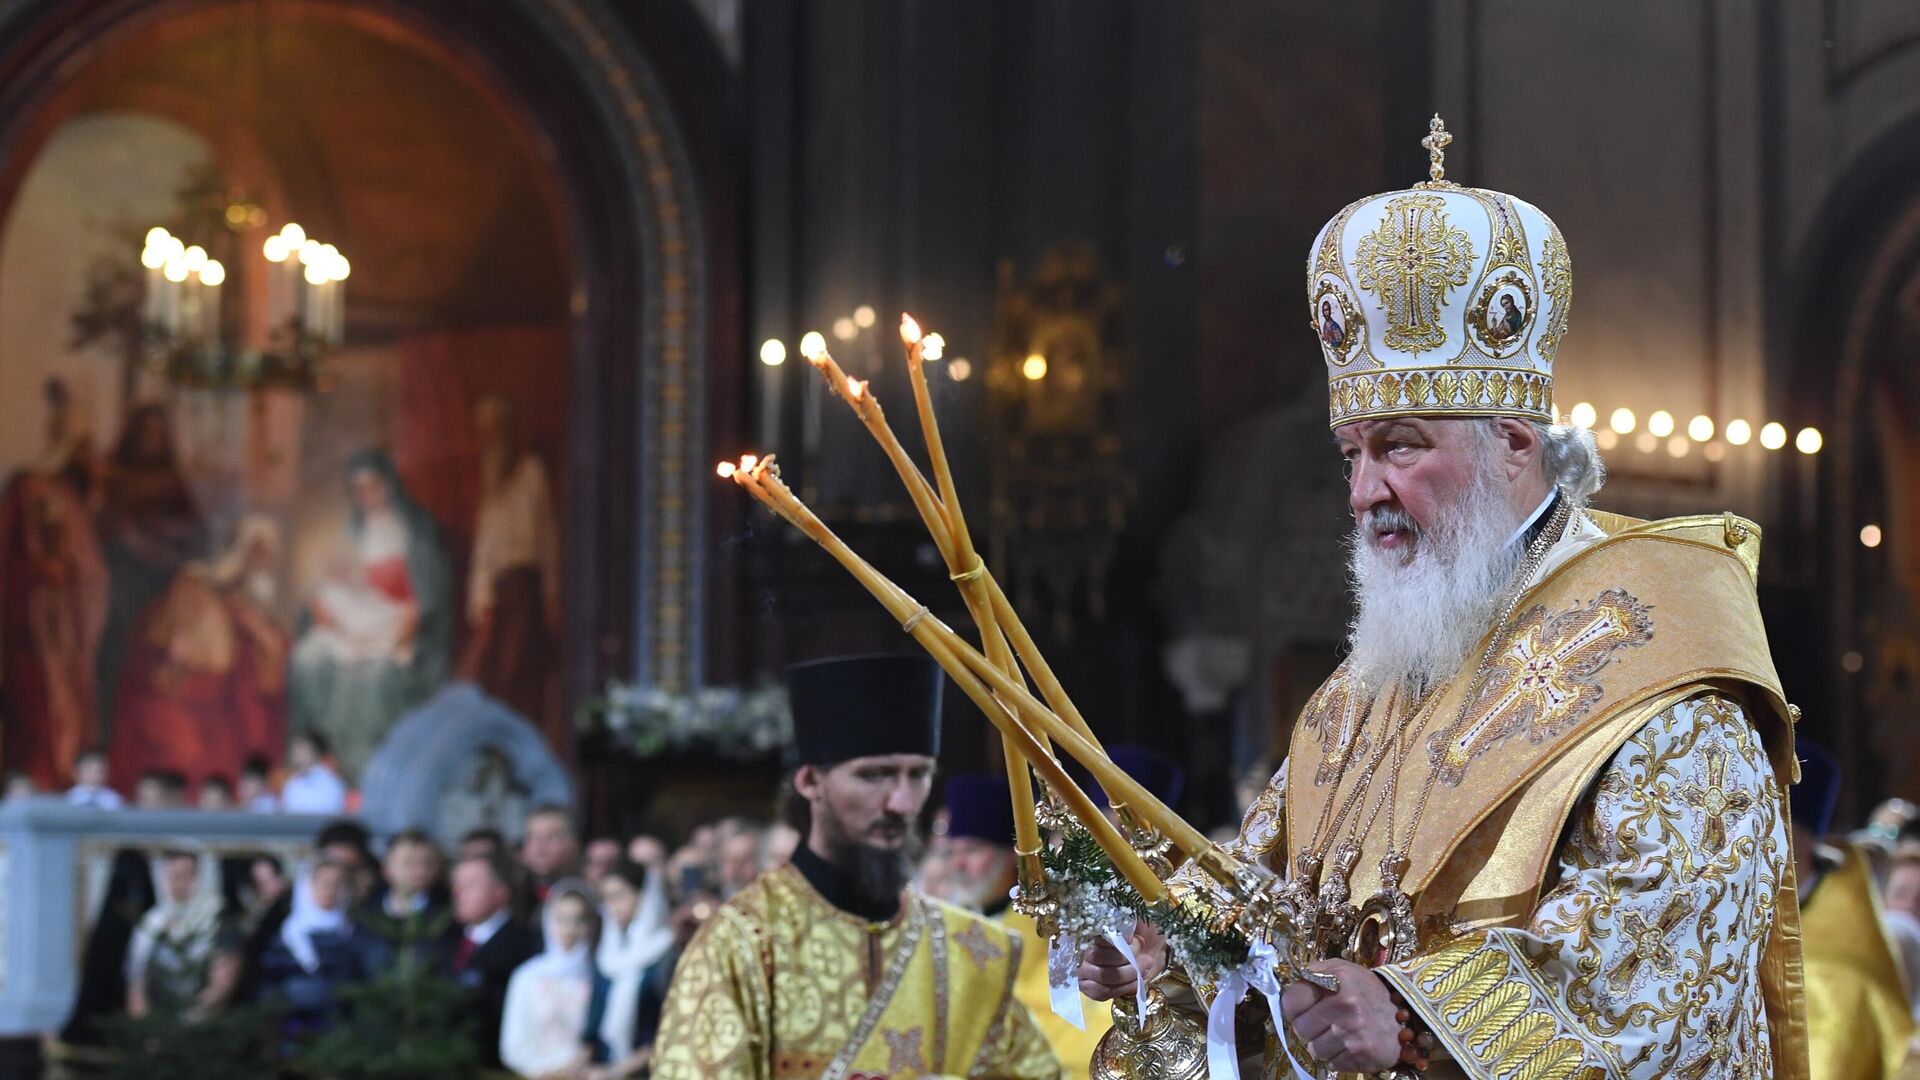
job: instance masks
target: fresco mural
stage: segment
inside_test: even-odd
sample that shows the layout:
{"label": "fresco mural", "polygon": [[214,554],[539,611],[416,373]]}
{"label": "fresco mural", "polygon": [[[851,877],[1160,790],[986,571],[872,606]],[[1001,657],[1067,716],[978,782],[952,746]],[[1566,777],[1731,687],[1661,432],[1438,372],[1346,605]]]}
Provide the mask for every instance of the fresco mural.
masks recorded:
{"label": "fresco mural", "polygon": [[[534,160],[507,125],[471,121],[496,105],[396,46],[315,26],[297,50],[312,65],[351,51],[359,71],[417,112],[406,124],[446,144],[389,147],[369,129],[391,121],[318,93],[293,105],[353,193],[325,229],[355,256],[344,336],[309,380],[196,382],[153,360],[139,328],[139,237],[150,224],[211,221],[197,236],[229,269],[221,321],[229,337],[264,337],[276,302],[261,242],[289,219],[305,182],[167,117],[106,109],[79,112],[44,144],[10,204],[0,247],[0,575],[0,768],[29,775],[41,791],[67,787],[82,750],[104,746],[122,792],[153,771],[232,780],[254,756],[278,765],[293,731],[325,734],[340,770],[353,784],[399,719],[453,681],[468,681],[538,727],[558,754],[568,753],[558,680],[569,317],[564,246]],[[145,58],[149,76],[174,62],[164,50]],[[403,172],[382,164],[397,153],[417,163]]]}

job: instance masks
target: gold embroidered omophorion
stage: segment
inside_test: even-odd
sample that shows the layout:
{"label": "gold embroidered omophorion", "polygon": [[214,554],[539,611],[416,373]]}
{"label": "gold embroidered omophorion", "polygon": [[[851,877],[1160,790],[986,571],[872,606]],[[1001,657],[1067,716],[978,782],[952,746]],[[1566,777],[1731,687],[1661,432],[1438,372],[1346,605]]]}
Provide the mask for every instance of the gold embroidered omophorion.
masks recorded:
{"label": "gold embroidered omophorion", "polygon": [[1061,1066],[1013,990],[1023,943],[977,915],[912,893],[893,923],[872,925],[832,907],[790,866],[765,874],[726,905],[697,934],[677,968],[656,1044],[654,1076],[663,1080],[883,1080],[935,1076],[1057,1080]]}

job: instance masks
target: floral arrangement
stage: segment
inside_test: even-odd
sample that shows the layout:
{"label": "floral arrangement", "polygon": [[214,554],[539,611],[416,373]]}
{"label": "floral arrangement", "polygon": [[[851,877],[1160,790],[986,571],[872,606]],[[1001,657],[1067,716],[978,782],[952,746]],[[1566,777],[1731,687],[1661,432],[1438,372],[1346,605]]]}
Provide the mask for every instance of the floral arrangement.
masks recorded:
{"label": "floral arrangement", "polygon": [[1048,879],[1060,904],[1060,926],[1076,941],[1087,942],[1108,929],[1115,915],[1123,916],[1127,924],[1136,919],[1152,922],[1163,933],[1188,972],[1211,986],[1245,963],[1251,950],[1247,939],[1234,928],[1224,927],[1212,911],[1191,899],[1149,903],[1119,874],[1092,834],[1076,822],[1062,829],[1059,843],[1042,851]]}
{"label": "floral arrangement", "polygon": [[582,706],[579,715],[580,727],[605,732],[616,745],[640,757],[702,751],[737,761],[760,760],[777,755],[791,740],[791,715],[785,688],[768,679],[750,688],[714,686],[679,693],[648,684],[609,681],[605,695]]}

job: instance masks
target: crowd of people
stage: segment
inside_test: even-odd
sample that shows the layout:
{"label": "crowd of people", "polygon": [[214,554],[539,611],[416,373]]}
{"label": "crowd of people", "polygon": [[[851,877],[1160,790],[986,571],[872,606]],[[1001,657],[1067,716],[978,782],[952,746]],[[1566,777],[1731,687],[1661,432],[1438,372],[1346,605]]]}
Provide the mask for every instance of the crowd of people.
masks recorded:
{"label": "crowd of people", "polygon": [[[248,756],[236,777],[211,772],[191,784],[185,775],[170,769],[151,769],[139,775],[132,792],[132,805],[142,809],[191,809],[343,815],[355,810],[356,793],[351,791],[334,763],[327,740],[316,732],[302,732],[291,737],[284,766],[278,770],[265,756]],[[110,761],[105,749],[94,747],[82,750],[74,762],[74,785],[63,792],[43,793],[37,789],[30,774],[22,770],[9,770],[4,779],[4,797],[12,800],[42,794],[58,794],[71,804],[107,810],[123,809],[129,801],[109,783]]]}
{"label": "crowd of people", "polygon": [[422,830],[402,830],[379,847],[359,823],[343,817],[322,828],[306,861],[289,867],[270,854],[214,855],[185,842],[155,854],[133,848],[119,854],[91,933],[74,1017],[60,1036],[71,1045],[99,1044],[114,1017],[164,1017],[188,1024],[252,1003],[271,1003],[287,1047],[309,1043],[343,1022],[352,1009],[350,990],[394,973],[426,974],[459,987],[476,1058],[485,1067],[528,1077],[598,1080],[644,1075],[676,959],[701,922],[762,872],[787,860],[798,839],[793,829],[731,818],[696,828],[678,849],[654,836],[581,838],[567,809],[546,805],[528,814],[517,845],[492,828],[472,831],[448,851]]}

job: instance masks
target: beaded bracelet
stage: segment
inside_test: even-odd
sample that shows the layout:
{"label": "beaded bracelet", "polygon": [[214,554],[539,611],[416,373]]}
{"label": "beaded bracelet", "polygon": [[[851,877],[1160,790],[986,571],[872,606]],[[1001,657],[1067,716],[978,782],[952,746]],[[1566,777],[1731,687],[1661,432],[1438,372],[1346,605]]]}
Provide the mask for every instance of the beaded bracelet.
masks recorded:
{"label": "beaded bracelet", "polygon": [[1382,1075],[1402,1078],[1420,1076],[1430,1067],[1432,1056],[1438,1045],[1437,1040],[1418,1015],[1398,992],[1390,989],[1390,996],[1396,1010],[1395,1016],[1402,1029],[1398,1032],[1399,1060]]}

